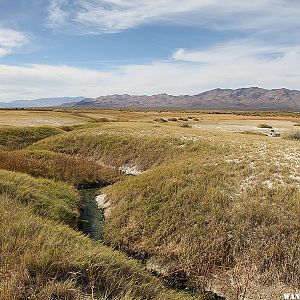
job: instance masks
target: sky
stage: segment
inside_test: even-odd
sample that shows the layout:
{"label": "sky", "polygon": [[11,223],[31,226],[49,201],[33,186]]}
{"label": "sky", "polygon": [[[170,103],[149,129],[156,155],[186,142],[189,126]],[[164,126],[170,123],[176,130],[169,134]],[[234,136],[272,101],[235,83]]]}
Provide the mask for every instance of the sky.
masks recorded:
{"label": "sky", "polygon": [[173,95],[186,94],[196,94],[215,88],[234,88],[256,86],[270,89],[279,88],[300,89],[300,0],[140,0],[0,0],[0,101],[49,97],[79,96],[94,97],[111,94],[148,94],[168,93]]}

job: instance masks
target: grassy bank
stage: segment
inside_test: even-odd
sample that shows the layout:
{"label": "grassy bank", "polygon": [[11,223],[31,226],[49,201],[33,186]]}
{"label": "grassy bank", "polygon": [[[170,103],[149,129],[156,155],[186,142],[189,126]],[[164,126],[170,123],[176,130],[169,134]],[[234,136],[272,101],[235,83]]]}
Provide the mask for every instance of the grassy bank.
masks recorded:
{"label": "grassy bank", "polygon": [[35,177],[42,177],[66,182],[78,187],[82,186],[97,185],[101,186],[111,184],[121,179],[122,177],[121,173],[115,169],[100,165],[83,157],[74,156],[46,151],[31,151],[20,150],[16,151],[0,151],[0,168],[20,172],[27,173]]}
{"label": "grassy bank", "polygon": [[17,203],[28,206],[32,209],[34,213],[69,225],[74,228],[76,228],[79,220],[79,195],[73,187],[61,182],[56,182],[45,179],[37,179],[25,174],[1,170],[0,171],[0,194],[7,195],[10,199],[14,199],[15,201],[12,206]]}
{"label": "grassy bank", "polygon": [[222,162],[218,159],[206,157],[198,158],[182,157],[177,161],[170,162],[146,173],[117,184],[104,192],[112,208],[106,221],[104,239],[108,244],[147,259],[150,268],[156,270],[158,264],[164,271],[166,280],[170,282],[187,281],[188,286],[197,289],[208,289],[212,287],[221,294],[233,297],[236,293],[241,295],[245,288],[250,294],[258,296],[261,291],[269,287],[273,294],[280,294],[281,284],[287,288],[292,287],[296,288],[299,284],[299,268],[300,264],[299,249],[299,217],[300,191],[293,185],[281,186],[276,184],[272,187],[265,186],[263,177],[245,189],[247,174],[252,173],[248,165],[243,163],[233,164]]}
{"label": "grassy bank", "polygon": [[[193,134],[197,131],[190,128],[181,128],[180,125],[176,126],[160,125],[153,123],[116,123],[102,124],[95,127],[82,130],[77,130],[63,135],[50,137],[32,145],[27,149],[32,150],[47,150],[75,155],[80,155],[99,162],[119,168],[126,166],[135,166],[142,171],[158,165],[185,152],[188,147],[192,151],[198,151],[198,149],[204,149],[204,151],[221,151],[221,147],[217,147],[205,139],[203,139],[197,144],[193,143],[193,140],[199,138]],[[227,151],[224,147],[223,151]]]}

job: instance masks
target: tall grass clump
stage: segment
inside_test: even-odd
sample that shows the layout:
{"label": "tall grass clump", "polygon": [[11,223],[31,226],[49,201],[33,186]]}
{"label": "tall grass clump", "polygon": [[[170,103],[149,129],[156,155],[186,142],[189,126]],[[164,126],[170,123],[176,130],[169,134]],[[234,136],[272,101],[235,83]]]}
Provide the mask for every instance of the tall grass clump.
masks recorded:
{"label": "tall grass clump", "polygon": [[2,127],[0,130],[0,148],[8,150],[17,149],[21,149],[26,147],[40,140],[48,137],[54,135],[64,132],[64,131],[56,128],[50,127],[31,127],[27,128],[23,127]]}
{"label": "tall grass clump", "polygon": [[4,170],[0,170],[0,194],[8,195],[12,199],[18,200],[11,205],[15,205],[17,202],[31,207],[35,213],[48,218],[65,223],[76,229],[79,219],[79,195],[73,187],[61,182],[56,182],[45,179],[37,179],[25,174],[8,171]]}
{"label": "tall grass clump", "polygon": [[77,187],[82,187],[94,185],[102,186],[114,183],[122,178],[120,171],[115,170],[115,169],[100,165],[84,157],[75,156],[47,151],[35,151],[18,150],[14,151],[0,151],[0,168],[20,172],[27,173],[35,177],[42,177],[67,182]]}

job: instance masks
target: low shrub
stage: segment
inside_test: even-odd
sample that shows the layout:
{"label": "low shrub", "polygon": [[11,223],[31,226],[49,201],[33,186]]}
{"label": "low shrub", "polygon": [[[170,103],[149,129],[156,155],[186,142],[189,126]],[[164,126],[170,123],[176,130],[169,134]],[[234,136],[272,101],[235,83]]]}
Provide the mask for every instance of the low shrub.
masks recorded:
{"label": "low shrub", "polygon": [[191,128],[192,127],[191,124],[187,123],[182,123],[180,126],[184,128]]}
{"label": "low shrub", "polygon": [[258,128],[263,128],[270,129],[274,128],[270,125],[266,124],[260,124],[259,123]]}
{"label": "low shrub", "polygon": [[291,131],[286,131],[281,135],[283,139],[291,140],[296,141],[300,141],[300,130],[289,130]]}
{"label": "low shrub", "polygon": [[157,118],[153,120],[160,123],[166,123],[169,121],[167,119],[163,118]]}

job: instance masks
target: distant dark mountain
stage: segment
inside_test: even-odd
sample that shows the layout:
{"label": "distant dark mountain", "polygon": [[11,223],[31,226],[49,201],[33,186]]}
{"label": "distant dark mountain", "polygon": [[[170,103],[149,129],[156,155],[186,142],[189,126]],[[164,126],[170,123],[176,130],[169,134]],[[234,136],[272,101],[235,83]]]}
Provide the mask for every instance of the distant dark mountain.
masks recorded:
{"label": "distant dark mountain", "polygon": [[20,108],[39,107],[50,107],[59,106],[64,103],[77,102],[82,100],[86,98],[84,97],[63,97],[59,98],[43,98],[31,100],[17,100],[9,102],[0,102],[0,108]]}
{"label": "distant dark mountain", "polygon": [[216,89],[191,96],[188,95],[174,96],[166,94],[161,94],[149,96],[145,95],[140,96],[128,95],[117,95],[103,96],[94,99],[90,98],[84,99],[78,102],[70,103],[65,103],[61,106],[67,107],[90,108],[175,108],[198,109],[214,109],[269,110],[285,110],[300,111],[300,91],[284,89],[275,89],[269,90],[255,87],[250,88],[230,89]]}

